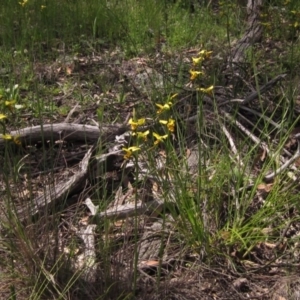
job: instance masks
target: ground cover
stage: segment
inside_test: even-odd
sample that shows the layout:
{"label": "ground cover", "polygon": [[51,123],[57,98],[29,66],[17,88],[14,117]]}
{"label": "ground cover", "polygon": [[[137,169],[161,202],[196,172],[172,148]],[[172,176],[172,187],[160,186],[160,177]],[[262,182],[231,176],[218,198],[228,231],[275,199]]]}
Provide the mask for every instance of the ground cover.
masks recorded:
{"label": "ground cover", "polygon": [[271,1],[266,5],[257,0],[252,4],[194,2],[192,9],[188,1],[131,1],[47,2],[30,1],[11,1],[2,6],[0,12],[3,23],[0,28],[1,44],[0,152],[1,246],[1,298],[6,299],[191,299],[297,299],[299,292],[297,286],[299,219],[299,99],[298,73],[299,69],[298,30],[299,7],[296,1]]}

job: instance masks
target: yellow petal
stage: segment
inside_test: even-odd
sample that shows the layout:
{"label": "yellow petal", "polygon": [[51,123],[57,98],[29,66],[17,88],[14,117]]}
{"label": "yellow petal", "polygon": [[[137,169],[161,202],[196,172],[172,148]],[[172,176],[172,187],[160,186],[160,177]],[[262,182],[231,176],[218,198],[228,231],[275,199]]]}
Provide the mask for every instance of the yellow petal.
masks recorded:
{"label": "yellow petal", "polygon": [[169,122],[168,121],[164,120],[159,120],[159,124],[160,123],[164,125],[165,125]]}
{"label": "yellow petal", "polygon": [[158,134],[154,132],[153,131],[153,135],[156,139],[156,142],[155,140],[154,145],[157,145],[158,144],[168,137],[168,136],[167,134],[162,136],[161,136]]}
{"label": "yellow petal", "polygon": [[204,60],[202,57],[196,57],[198,58],[192,57],[192,61],[194,65],[198,65],[199,64]]}
{"label": "yellow petal", "polygon": [[131,146],[133,147],[129,147],[128,149],[130,152],[134,152],[140,150],[140,148],[136,146]]}
{"label": "yellow petal", "polygon": [[2,139],[7,140],[11,140],[14,138],[10,135],[8,134],[5,134],[1,135]]}
{"label": "yellow petal", "polygon": [[173,119],[169,119],[168,123],[167,124],[168,129],[170,132],[174,132],[175,126],[175,120]]}
{"label": "yellow petal", "polygon": [[201,88],[197,89],[197,90],[207,94],[211,94],[214,88],[213,84],[212,86],[211,86],[207,88]]}
{"label": "yellow petal", "polygon": [[159,104],[156,103],[156,106],[160,108],[159,109],[157,112],[159,114],[164,111],[169,110],[170,110],[171,106],[172,106],[172,102],[169,102],[163,105]]}
{"label": "yellow petal", "polygon": [[145,122],[145,118],[140,118],[142,119],[138,119],[137,124],[140,126],[144,124]]}
{"label": "yellow petal", "polygon": [[191,75],[190,80],[193,80],[197,78],[198,76],[203,74],[203,72],[190,70],[189,72]]}
{"label": "yellow petal", "polygon": [[197,54],[206,59],[210,58],[210,57],[212,53],[212,51],[202,50]]}
{"label": "yellow petal", "polygon": [[19,136],[15,136],[14,135],[13,140],[16,145],[21,145],[22,144],[19,138]]}
{"label": "yellow petal", "polygon": [[137,137],[144,140],[145,142],[147,139],[147,135],[149,135],[150,131],[148,130],[144,132],[136,132]]}
{"label": "yellow petal", "polygon": [[15,104],[17,102],[14,100],[10,100],[12,101],[5,101],[5,106],[11,106]]}

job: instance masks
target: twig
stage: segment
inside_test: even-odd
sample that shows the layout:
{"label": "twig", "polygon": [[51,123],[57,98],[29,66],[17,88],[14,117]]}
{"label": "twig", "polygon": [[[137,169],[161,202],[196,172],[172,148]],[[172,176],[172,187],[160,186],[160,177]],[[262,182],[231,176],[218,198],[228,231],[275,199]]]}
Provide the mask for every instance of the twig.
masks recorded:
{"label": "twig", "polygon": [[282,242],[287,233],[288,229],[289,229],[293,222],[293,221],[290,220],[284,229],[281,235],[280,236],[280,237],[276,244],[275,248],[278,248]]}
{"label": "twig", "polygon": [[92,216],[96,215],[96,214],[98,210],[98,206],[95,206],[93,203],[90,198],[87,198],[84,203],[85,203],[85,204],[88,208],[90,211]]}
{"label": "twig", "polygon": [[232,151],[237,158],[238,163],[242,166],[243,166],[243,163],[240,158],[236,147],[234,143],[233,139],[231,135],[227,129],[223,124],[221,127],[221,128],[228,140]]}
{"label": "twig", "polygon": [[78,103],[76,103],[76,104],[71,110],[68,114],[64,121],[64,123],[68,123],[70,118],[74,112],[77,108],[78,107]]}
{"label": "twig", "polygon": [[277,129],[281,129],[283,127],[279,124],[278,124],[268,117],[259,112],[258,112],[247,107],[243,105],[242,105],[239,107],[243,110],[249,111],[250,112],[255,115],[256,115],[265,120],[271,124]]}
{"label": "twig", "polygon": [[288,160],[281,166],[273,172],[272,173],[265,176],[264,178],[266,181],[270,181],[274,179],[274,177],[280,173],[284,170],[296,160],[300,157],[300,143],[298,140],[298,145],[296,153]]}
{"label": "twig", "polygon": [[258,89],[258,91],[253,92],[249,95],[247,96],[243,102],[241,102],[241,105],[245,105],[254,100],[267,91],[279,81],[285,78],[287,74],[280,74],[274,78]]}
{"label": "twig", "polygon": [[269,154],[269,150],[266,144],[264,143],[258,138],[254,135],[239,122],[232,117],[231,115],[226,112],[222,110],[221,112],[227,119],[236,124],[237,127],[248,136],[249,136],[251,140],[255,142],[257,145],[261,145],[262,149],[263,147]]}

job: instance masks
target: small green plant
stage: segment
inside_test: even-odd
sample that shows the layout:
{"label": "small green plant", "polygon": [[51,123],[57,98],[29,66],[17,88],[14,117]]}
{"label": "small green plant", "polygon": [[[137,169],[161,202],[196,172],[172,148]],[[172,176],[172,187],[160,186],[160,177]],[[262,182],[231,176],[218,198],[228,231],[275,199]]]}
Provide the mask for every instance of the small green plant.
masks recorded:
{"label": "small green plant", "polygon": [[[74,297],[92,299],[127,299],[138,296],[140,270],[137,265],[141,227],[136,216],[133,221],[133,234],[123,227],[117,243],[113,240],[111,229],[116,221],[106,220],[97,224],[99,283],[86,287],[88,282],[82,279],[82,272],[69,268],[81,243],[73,240],[67,245],[61,244],[61,235],[68,234],[65,230],[73,220],[85,222],[80,205],[80,212],[65,212],[25,223],[19,222],[17,207],[34,201],[36,192],[44,189],[41,177],[50,166],[49,182],[57,184],[55,175],[57,164],[53,154],[59,149],[63,155],[64,162],[72,158],[67,155],[77,145],[43,143],[14,147],[20,143],[17,135],[11,135],[11,131],[27,126],[63,121],[77,102],[76,121],[94,125],[97,118],[100,125],[123,118],[133,105],[139,103],[130,120],[130,138],[123,150],[124,162],[136,166],[134,177],[138,181],[140,164],[147,162],[150,175],[157,180],[153,186],[165,205],[159,216],[162,222],[162,235],[171,231],[167,228],[171,222],[172,228],[167,244],[180,250],[180,259],[172,257],[166,274],[160,266],[155,279],[147,273],[147,278],[156,282],[158,293],[161,278],[165,283],[173,274],[173,265],[177,277],[183,265],[186,272],[197,269],[199,256],[203,267],[206,263],[211,270],[215,263],[226,262],[222,267],[222,273],[231,268],[229,278],[240,277],[245,269],[248,277],[261,269],[267,272],[273,267],[264,264],[263,250],[273,263],[296,260],[298,237],[289,232],[290,223],[298,225],[299,198],[298,169],[294,168],[266,181],[265,176],[288,160],[297,143],[291,145],[291,149],[284,149],[299,121],[295,109],[298,104],[299,38],[299,1],[280,0],[263,2],[261,20],[264,42],[253,46],[246,54],[246,72],[244,91],[239,91],[239,85],[226,87],[235,91],[234,98],[239,98],[246,90],[251,92],[279,73],[289,73],[284,84],[275,86],[276,96],[271,101],[262,94],[249,110],[259,109],[261,113],[255,115],[251,134],[257,134],[261,141],[254,143],[249,138],[239,139],[242,133],[232,130],[237,137],[236,154],[231,151],[228,136],[220,129],[217,134],[210,127],[221,125],[224,117],[215,112],[214,107],[207,113],[214,116],[213,125],[205,123],[205,102],[208,98],[214,102],[221,79],[225,76],[222,69],[227,50],[223,45],[234,46],[234,40],[240,36],[245,25],[246,7],[236,5],[236,1],[219,1],[219,12],[211,12],[211,0],[190,10],[190,1],[148,0],[108,1],[104,0],[74,1],[17,0],[4,2],[0,7],[0,40],[1,48],[0,71],[0,91],[0,139],[6,146],[0,149],[1,250],[1,289],[8,290],[8,299],[70,299]],[[146,66],[158,70],[163,78],[163,84],[131,101],[130,78],[123,87],[119,85],[128,61],[138,55]],[[133,278],[127,291],[123,274],[113,268],[112,256],[118,247],[134,249]],[[190,102],[176,93],[180,90],[185,95],[192,91],[192,102],[197,108],[195,128],[187,128],[177,110],[179,105],[189,108]],[[76,67],[66,74],[64,67],[57,63],[60,58],[76,54]],[[97,191],[95,196],[103,208],[112,197],[105,186],[103,194]],[[189,129],[197,131],[195,149],[186,142]],[[214,51],[201,50],[191,60],[185,55],[203,46]],[[131,181],[136,204],[140,182]],[[193,173],[188,159],[196,153]],[[260,266],[252,269],[244,267],[255,260]],[[151,98],[155,109],[152,116],[148,106]],[[232,105],[234,117],[239,118],[239,109]],[[155,259],[163,262],[163,248]],[[43,168],[32,171],[31,167],[44,164]],[[120,261],[118,268],[127,267],[127,262]],[[269,149],[264,152],[259,151],[262,144]],[[117,257],[123,260],[124,253],[119,251]],[[102,144],[98,147],[101,154],[106,145]],[[224,123],[229,128],[237,128],[232,124]],[[288,266],[281,274],[292,271]],[[100,292],[94,297],[93,292],[98,288]],[[226,98],[226,102],[232,101],[231,95]],[[82,144],[82,153],[88,146]],[[67,175],[73,171],[66,168]]]}
{"label": "small green plant", "polygon": [[8,141],[12,141],[16,144],[20,145],[20,142],[17,136],[10,136],[12,135],[6,133],[6,126],[5,124],[6,120],[13,119],[15,124],[17,125],[18,123],[19,110],[21,110],[24,106],[20,104],[19,103],[19,89],[18,85],[14,85],[13,87],[8,89],[4,89],[0,91],[0,112],[2,111],[4,113],[0,113],[0,122],[1,121],[0,125],[2,125],[2,133],[1,138]]}

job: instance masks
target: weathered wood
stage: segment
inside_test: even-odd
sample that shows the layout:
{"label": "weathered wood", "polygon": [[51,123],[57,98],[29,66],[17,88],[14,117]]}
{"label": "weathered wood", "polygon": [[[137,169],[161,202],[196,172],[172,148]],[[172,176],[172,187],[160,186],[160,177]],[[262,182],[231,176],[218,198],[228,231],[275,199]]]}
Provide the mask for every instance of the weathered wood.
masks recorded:
{"label": "weathered wood", "polygon": [[87,178],[89,162],[92,154],[92,149],[89,149],[85,156],[79,165],[79,169],[78,172],[65,182],[62,182],[58,185],[52,188],[53,187],[47,186],[44,194],[36,198],[31,202],[29,203],[27,207],[22,208],[17,211],[20,221],[24,221],[33,217],[37,215],[44,214],[50,208],[59,203],[59,201],[67,198],[69,194],[72,194],[72,192],[80,187],[84,180]]}
{"label": "weathered wood", "polygon": [[[105,141],[115,137],[117,135],[124,133],[129,127],[122,125],[104,125],[99,127],[95,126],[78,124],[62,123],[52,124],[40,125],[17,130],[9,133],[11,135],[18,138],[22,143],[27,144],[32,144],[42,140],[46,141],[53,140],[53,141],[62,139],[68,141],[84,142],[91,143],[95,143],[100,137]],[[6,142],[0,134],[0,148],[4,146]]]}
{"label": "weathered wood", "polygon": [[229,69],[233,75],[239,74],[239,65],[244,62],[246,50],[254,44],[260,41],[262,37],[263,29],[260,21],[260,17],[262,2],[262,0],[248,0],[247,7],[247,12],[248,16],[247,21],[247,28],[243,36],[236,44],[231,50],[231,54],[228,59],[227,69]]}
{"label": "weathered wood", "polygon": [[163,201],[159,199],[154,199],[154,200],[146,202],[142,202],[135,204],[129,204],[121,205],[115,208],[110,209],[90,217],[92,221],[96,216],[96,219],[111,219],[116,220],[125,219],[129,217],[139,216],[143,214],[156,214],[162,210],[164,205]]}
{"label": "weathered wood", "polygon": [[281,74],[269,81],[264,85],[259,88],[259,91],[255,91],[248,95],[240,104],[241,105],[245,105],[252,101],[256,99],[261,95],[272,88],[277,82],[283,80],[286,76],[286,74]]}

